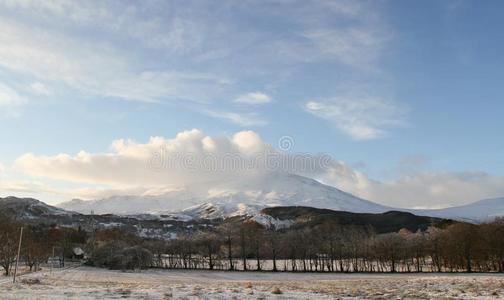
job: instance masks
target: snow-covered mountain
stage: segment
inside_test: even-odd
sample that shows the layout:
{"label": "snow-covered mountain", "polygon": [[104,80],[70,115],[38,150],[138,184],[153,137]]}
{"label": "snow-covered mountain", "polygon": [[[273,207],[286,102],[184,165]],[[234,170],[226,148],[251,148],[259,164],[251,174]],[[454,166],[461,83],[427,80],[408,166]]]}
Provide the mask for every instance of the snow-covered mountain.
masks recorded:
{"label": "snow-covered mountain", "polygon": [[491,220],[497,217],[504,217],[504,198],[497,198],[493,199],[487,199],[461,206],[440,209],[424,210],[407,210],[417,215],[422,215],[434,217],[448,218],[452,219],[469,221],[470,222],[478,222]]}
{"label": "snow-covered mountain", "polygon": [[296,175],[281,173],[271,173],[264,175],[246,177],[219,183],[210,183],[199,185],[190,189],[184,189],[155,196],[117,196],[93,201],[73,200],[59,205],[63,209],[87,213],[93,211],[99,214],[109,213],[122,214],[137,214],[141,213],[154,214],[169,214],[178,213],[192,217],[214,218],[237,215],[253,215],[259,212],[262,208],[276,206],[304,206],[354,212],[380,213],[393,209],[376,203],[362,199],[312,179]]}
{"label": "snow-covered mountain", "polygon": [[141,214],[164,215],[171,218],[185,220],[196,218],[203,218],[210,219],[242,215],[257,216],[263,208],[281,206],[302,206],[360,213],[380,213],[393,210],[410,212],[417,215],[461,220],[475,222],[488,220],[500,216],[504,216],[504,198],[484,200],[467,205],[442,209],[423,210],[419,209],[404,209],[389,207],[365,200],[309,178],[296,175],[281,173],[270,173],[238,178],[224,182],[199,183],[187,188],[179,189],[156,196],[116,196],[92,201],[74,200],[58,205],[63,209],[88,214],[93,211],[97,214],[107,214],[136,215]]}

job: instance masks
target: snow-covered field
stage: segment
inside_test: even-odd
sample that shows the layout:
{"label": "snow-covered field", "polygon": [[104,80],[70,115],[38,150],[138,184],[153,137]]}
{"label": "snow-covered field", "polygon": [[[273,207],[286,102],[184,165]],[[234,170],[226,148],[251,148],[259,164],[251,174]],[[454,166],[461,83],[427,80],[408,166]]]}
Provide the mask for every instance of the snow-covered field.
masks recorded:
{"label": "snow-covered field", "polygon": [[391,275],[349,274],[273,273],[247,272],[160,270],[153,270],[138,272],[130,272],[112,271],[87,267],[81,267],[54,272],[51,276],[48,271],[22,276],[17,284],[6,282],[0,283],[0,299],[172,299],[290,299],[294,298],[305,299],[422,299],[426,298],[461,299],[504,299],[504,277],[500,275],[456,274],[443,275],[433,274],[395,274]]}

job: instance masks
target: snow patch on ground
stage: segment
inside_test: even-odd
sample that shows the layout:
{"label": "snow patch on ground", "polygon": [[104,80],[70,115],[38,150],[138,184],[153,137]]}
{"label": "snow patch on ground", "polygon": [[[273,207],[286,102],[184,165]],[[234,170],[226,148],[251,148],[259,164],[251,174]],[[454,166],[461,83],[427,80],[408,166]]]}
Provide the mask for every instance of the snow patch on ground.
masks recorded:
{"label": "snow patch on ground", "polygon": [[262,213],[254,216],[250,218],[258,223],[263,225],[268,228],[280,229],[284,229],[288,228],[294,224],[296,222],[293,220],[288,220],[290,219],[282,220],[273,217],[269,215],[263,214]]}
{"label": "snow patch on ground", "polygon": [[144,228],[138,225],[134,225],[137,231],[137,235],[142,238],[154,238],[164,240],[172,240],[177,238],[177,234],[174,232],[167,232],[162,228]]}
{"label": "snow patch on ground", "polygon": [[151,270],[139,272],[130,272],[112,271],[87,267],[81,267],[51,273],[36,273],[21,277],[18,283],[0,282],[1,299],[399,299],[504,299],[504,280],[502,276],[487,274],[333,274],[307,273],[238,272],[183,270]]}

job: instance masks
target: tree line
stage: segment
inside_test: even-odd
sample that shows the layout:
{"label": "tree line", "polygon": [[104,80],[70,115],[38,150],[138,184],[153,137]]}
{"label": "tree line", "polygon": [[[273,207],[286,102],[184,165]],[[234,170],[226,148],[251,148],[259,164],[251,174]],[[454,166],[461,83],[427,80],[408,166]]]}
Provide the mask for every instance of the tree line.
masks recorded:
{"label": "tree line", "polygon": [[96,242],[97,252],[89,259],[90,263],[98,266],[112,268],[131,268],[154,267],[173,269],[186,269],[280,271],[323,272],[504,272],[504,219],[499,219],[492,222],[478,225],[463,223],[456,223],[444,228],[429,227],[426,231],[410,232],[404,229],[397,232],[378,234],[371,227],[341,226],[331,223],[323,223],[314,227],[308,228],[275,230],[251,221],[240,223],[227,223],[206,232],[198,232],[180,235],[175,239],[166,241],[154,240],[143,240],[131,234],[125,234],[119,229],[101,231]]}
{"label": "tree line", "polygon": [[20,261],[29,268],[30,271],[36,271],[40,269],[41,264],[47,263],[53,253],[60,259],[60,263],[63,267],[66,258],[72,257],[72,250],[74,246],[88,243],[87,233],[79,227],[78,229],[54,226],[38,225],[28,225],[5,216],[0,215],[0,265],[3,270],[4,275],[10,275],[16,260],[20,236],[20,228],[24,228],[22,240],[22,246],[20,254]]}
{"label": "tree line", "polygon": [[[73,247],[82,247],[87,253],[86,264],[114,269],[139,269],[152,267],[174,269],[243,270],[309,272],[504,272],[504,219],[498,219],[492,222],[477,225],[465,223],[455,223],[444,228],[429,227],[426,231],[411,232],[404,229],[397,232],[377,234],[371,227],[342,225],[326,222],[312,227],[292,228],[277,230],[252,221],[226,223],[203,232],[191,232],[179,233],[176,239],[168,240],[145,239],[119,228],[100,228],[88,233],[80,228],[70,228],[54,226],[26,226],[20,260],[32,270],[37,270],[54,253],[63,262],[71,256]],[[20,228],[23,224],[5,217],[0,217],[0,264],[5,274],[9,274],[15,261]]]}

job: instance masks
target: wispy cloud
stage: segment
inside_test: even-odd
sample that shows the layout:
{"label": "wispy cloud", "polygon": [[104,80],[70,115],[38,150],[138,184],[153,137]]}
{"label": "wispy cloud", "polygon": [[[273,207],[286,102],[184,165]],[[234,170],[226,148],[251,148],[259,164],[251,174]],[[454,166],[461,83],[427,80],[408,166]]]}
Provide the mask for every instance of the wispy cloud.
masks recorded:
{"label": "wispy cloud", "polygon": [[202,102],[208,100],[208,95],[218,90],[220,86],[230,83],[226,78],[204,72],[182,71],[167,69],[151,69],[144,66],[144,62],[125,52],[116,47],[74,38],[55,32],[48,32],[44,30],[31,28],[19,23],[2,20],[0,24],[0,66],[17,73],[34,77],[42,81],[62,83],[68,87],[84,93],[105,97],[110,97],[133,101],[156,102],[180,100]]}
{"label": "wispy cloud", "polygon": [[252,93],[243,94],[238,97],[234,100],[234,102],[253,105],[258,105],[263,104],[270,103],[272,100],[271,96],[261,92],[250,92]]}
{"label": "wispy cloud", "polygon": [[260,126],[264,126],[268,124],[268,121],[259,116],[257,113],[241,113],[225,111],[208,110],[204,110],[204,113],[212,117],[221,119],[226,120],[243,127]]}
{"label": "wispy cloud", "polygon": [[37,95],[48,96],[52,95],[53,93],[51,89],[46,85],[42,83],[37,81],[38,82],[33,82],[29,87],[31,92]]}
{"label": "wispy cloud", "polygon": [[[109,35],[113,38],[130,39],[136,43],[130,47],[138,46],[167,51],[171,54],[187,54],[192,51],[199,52],[205,43],[213,37],[215,33],[223,34],[222,28],[217,29],[205,25],[208,21],[203,14],[197,18],[199,12],[195,10],[196,6],[187,1],[182,9],[173,4],[154,1],[148,1],[139,5],[135,3],[127,3],[120,1],[92,1],[77,2],[69,0],[41,1],[11,1],[7,0],[0,4],[15,13],[19,13],[28,16],[54,28],[63,24],[73,28],[77,27],[87,29],[93,28],[99,30],[102,34]],[[204,10],[205,4],[198,1],[199,6]]]}
{"label": "wispy cloud", "polygon": [[[371,4],[352,1],[273,1],[263,4],[251,2],[230,2],[217,6],[210,2],[192,1],[179,5],[160,2],[147,2],[142,4],[118,2],[57,0],[53,1],[0,1],[0,67],[24,78],[25,82],[35,82],[30,90],[41,95],[58,94],[58,88],[66,88],[88,97],[100,97],[148,103],[185,102],[199,110],[200,105],[212,104],[223,98],[230,99],[245,89],[254,91],[274,82],[282,82],[278,89],[297,90],[299,86],[290,86],[285,74],[303,74],[304,68],[312,64],[337,71],[342,66],[350,81],[361,82],[371,70],[379,70],[380,57],[387,45],[389,33]],[[259,114],[231,112],[232,107],[224,107],[221,112],[211,109],[205,113],[246,127],[268,124]],[[254,105],[271,102],[273,97],[259,91],[239,95],[233,102]],[[244,11],[265,22],[274,19],[278,20],[272,27],[254,26],[240,20]],[[377,136],[380,132],[363,133],[370,128],[362,128],[354,136]],[[346,131],[356,131],[354,126]],[[313,95],[315,99],[323,96]]]}
{"label": "wispy cloud", "polygon": [[366,140],[379,138],[385,136],[388,128],[400,126],[404,124],[404,120],[405,110],[394,103],[385,99],[368,97],[360,98],[353,98],[335,97],[335,98],[315,100],[305,103],[304,107],[306,111],[320,118],[326,119],[335,124],[338,129],[352,138],[358,140]]}
{"label": "wispy cloud", "polygon": [[0,82],[0,107],[12,107],[20,105],[25,103],[26,99],[17,92],[11,87],[5,84]]}
{"label": "wispy cloud", "polygon": [[9,118],[17,117],[21,114],[19,108],[27,103],[28,99],[23,95],[22,95],[11,86],[4,83],[0,82],[0,117],[4,117]]}
{"label": "wispy cloud", "polygon": [[338,61],[349,66],[361,69],[370,69],[375,67],[380,56],[381,52],[384,47],[386,39],[381,31],[368,27],[352,27],[343,29],[333,28],[324,28],[305,32],[301,35],[311,41],[319,54],[323,57],[336,59]]}

